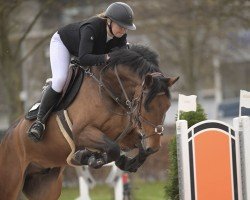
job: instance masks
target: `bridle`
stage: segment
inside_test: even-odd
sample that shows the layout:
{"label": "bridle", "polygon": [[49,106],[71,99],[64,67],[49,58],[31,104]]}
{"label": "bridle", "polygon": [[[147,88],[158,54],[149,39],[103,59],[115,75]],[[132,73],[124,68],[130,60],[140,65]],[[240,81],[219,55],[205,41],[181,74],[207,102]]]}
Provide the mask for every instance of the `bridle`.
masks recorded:
{"label": "bridle", "polygon": [[146,119],[140,114],[138,117],[139,119],[139,129],[142,130],[143,130],[143,129],[141,124],[144,123],[145,123],[153,127],[154,128],[154,132],[152,134],[148,135],[144,134],[144,132],[140,132],[141,134],[141,139],[146,139],[150,137],[159,135],[161,136],[163,135],[164,127],[163,123],[158,125],[157,125]]}
{"label": "bridle", "polygon": [[[161,136],[163,135],[164,127],[164,123],[163,125],[164,118],[162,119],[162,123],[160,124],[156,124],[154,123],[142,116],[141,111],[143,105],[140,104],[142,104],[143,94],[148,92],[143,90],[142,93],[140,103],[138,112],[136,116],[137,120],[138,128],[143,131],[141,133],[140,131],[141,137],[141,139],[144,140],[151,137],[156,136]],[[142,123],[145,123],[150,126],[153,127],[154,131],[154,132],[148,135],[145,134],[143,130]],[[161,95],[165,95],[165,92],[161,92],[157,94],[157,96]],[[161,75],[163,76],[162,73]]]}
{"label": "bridle", "polygon": [[[142,89],[136,89],[134,96],[132,100],[130,100],[128,96],[121,80],[118,73],[116,65],[114,68],[114,72],[118,81],[120,87],[125,98],[125,103],[121,101],[119,97],[117,96],[103,83],[102,78],[102,74],[104,70],[109,66],[105,65],[101,70],[99,79],[91,72],[90,68],[85,68],[80,66],[84,71],[86,75],[87,75],[93,78],[98,84],[100,93],[103,88],[111,98],[124,110],[125,110],[125,114],[117,113],[111,110],[111,112],[112,112],[118,115],[126,115],[128,118],[129,123],[128,123],[126,127],[123,131],[115,140],[117,142],[121,141],[133,128],[138,127],[140,131],[144,128],[142,128],[142,123],[146,123],[154,128],[154,132],[152,134],[148,135],[142,132],[140,132],[141,136],[141,140],[144,140],[153,136],[159,135],[162,136],[164,130],[163,119],[161,124],[157,125],[154,123],[143,117],[141,114],[143,95],[149,92],[144,88],[144,81],[142,84],[140,88]],[[151,74],[151,75],[155,77],[158,76],[165,76],[161,73],[159,72],[155,72]],[[165,92],[161,92],[156,95],[165,95]]]}

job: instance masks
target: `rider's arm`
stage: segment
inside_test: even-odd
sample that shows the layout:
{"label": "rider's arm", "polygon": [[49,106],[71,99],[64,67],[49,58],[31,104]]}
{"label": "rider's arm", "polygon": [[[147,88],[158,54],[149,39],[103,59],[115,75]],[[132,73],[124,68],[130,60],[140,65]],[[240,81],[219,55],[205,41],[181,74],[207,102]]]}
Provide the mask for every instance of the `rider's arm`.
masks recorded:
{"label": "rider's arm", "polygon": [[78,58],[79,56],[80,65],[85,66],[89,66],[100,65],[106,62],[107,60],[107,54],[95,55],[91,52],[93,52],[95,36],[92,28],[88,26],[85,27],[81,28],[80,33],[80,38],[79,53]]}
{"label": "rider's arm", "polygon": [[117,49],[128,47],[126,46],[127,42],[127,34],[124,34],[121,38],[117,38],[115,37],[108,42],[107,45],[107,52],[112,52],[110,51],[119,50]]}

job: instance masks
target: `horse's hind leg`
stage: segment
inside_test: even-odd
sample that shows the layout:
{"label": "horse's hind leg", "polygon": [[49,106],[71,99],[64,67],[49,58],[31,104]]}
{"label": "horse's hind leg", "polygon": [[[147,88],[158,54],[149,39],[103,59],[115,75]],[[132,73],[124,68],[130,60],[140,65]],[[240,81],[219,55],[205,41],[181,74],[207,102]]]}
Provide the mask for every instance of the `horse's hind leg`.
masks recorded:
{"label": "horse's hind leg", "polygon": [[37,172],[35,168],[35,166],[29,166],[25,180],[23,191],[26,196],[29,200],[55,200],[59,199],[61,193],[62,183],[62,173],[64,169],[65,168],[55,168],[44,170],[37,168]]}

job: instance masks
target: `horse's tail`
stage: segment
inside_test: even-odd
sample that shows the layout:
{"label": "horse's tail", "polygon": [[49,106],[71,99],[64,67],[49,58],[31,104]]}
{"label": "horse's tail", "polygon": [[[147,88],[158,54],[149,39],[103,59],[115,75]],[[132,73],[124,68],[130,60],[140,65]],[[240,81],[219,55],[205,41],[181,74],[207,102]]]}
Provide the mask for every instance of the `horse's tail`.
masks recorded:
{"label": "horse's tail", "polygon": [[30,164],[27,169],[25,174],[25,179],[23,188],[23,192],[29,199],[33,199],[40,200],[44,199],[48,196],[50,197],[49,200],[54,194],[54,199],[58,199],[61,193],[62,179],[62,172],[65,168],[57,167],[53,168],[43,169],[34,165]]}

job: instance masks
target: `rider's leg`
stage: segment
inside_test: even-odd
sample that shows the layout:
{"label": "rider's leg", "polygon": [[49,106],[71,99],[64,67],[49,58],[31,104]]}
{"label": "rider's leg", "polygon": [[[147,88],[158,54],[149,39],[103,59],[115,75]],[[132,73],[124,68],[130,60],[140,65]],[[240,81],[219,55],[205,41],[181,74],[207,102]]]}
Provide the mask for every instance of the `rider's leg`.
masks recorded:
{"label": "rider's leg", "polygon": [[60,94],[63,88],[67,78],[68,73],[68,69],[70,61],[70,54],[68,50],[62,42],[58,33],[55,33],[52,38],[51,40],[50,47],[50,56],[52,75],[52,86],[51,86],[44,92],[39,109],[37,119],[33,124],[29,130],[28,134],[31,139],[37,142],[41,140],[43,137],[43,133],[45,129],[45,123],[47,118],[49,114],[53,109],[53,108],[58,102],[60,98]]}
{"label": "rider's leg", "polygon": [[28,134],[31,139],[37,142],[41,140],[43,136],[43,133],[45,129],[45,125],[46,119],[47,119],[49,114],[57,103],[61,95],[57,92],[53,90],[51,86],[47,86],[49,87],[45,90],[41,100],[41,102],[38,113],[36,121],[33,123],[29,130]]}

